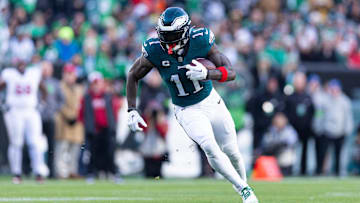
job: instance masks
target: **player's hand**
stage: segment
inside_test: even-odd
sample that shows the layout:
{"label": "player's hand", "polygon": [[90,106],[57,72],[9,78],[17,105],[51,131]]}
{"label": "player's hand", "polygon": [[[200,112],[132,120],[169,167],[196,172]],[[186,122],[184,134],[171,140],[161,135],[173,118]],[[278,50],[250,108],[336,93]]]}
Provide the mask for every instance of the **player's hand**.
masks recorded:
{"label": "player's hand", "polygon": [[196,60],[192,60],[192,63],[195,65],[187,64],[186,67],[189,70],[186,72],[186,76],[191,80],[205,80],[207,77],[208,71],[206,67],[202,64]]}
{"label": "player's hand", "polygon": [[128,125],[132,132],[133,131],[143,131],[143,129],[139,126],[139,122],[142,126],[147,127],[147,125],[143,119],[136,110],[133,110],[128,113]]}

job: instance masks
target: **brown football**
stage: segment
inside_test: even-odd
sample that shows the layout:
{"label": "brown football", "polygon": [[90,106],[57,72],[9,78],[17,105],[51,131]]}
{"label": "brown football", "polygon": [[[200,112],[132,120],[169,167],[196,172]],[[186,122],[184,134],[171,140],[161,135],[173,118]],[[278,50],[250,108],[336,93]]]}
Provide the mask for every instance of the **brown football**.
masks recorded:
{"label": "brown football", "polygon": [[204,58],[197,58],[196,60],[205,66],[207,69],[212,70],[216,69],[216,67],[214,63],[209,60],[208,60]]}

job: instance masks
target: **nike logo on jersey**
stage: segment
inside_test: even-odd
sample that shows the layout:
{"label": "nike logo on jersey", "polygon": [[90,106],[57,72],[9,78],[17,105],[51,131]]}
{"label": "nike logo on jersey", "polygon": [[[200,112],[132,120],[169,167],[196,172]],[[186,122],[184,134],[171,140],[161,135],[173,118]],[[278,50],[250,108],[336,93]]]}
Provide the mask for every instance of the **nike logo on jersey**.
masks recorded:
{"label": "nike logo on jersey", "polygon": [[219,105],[221,101],[221,98],[218,102]]}

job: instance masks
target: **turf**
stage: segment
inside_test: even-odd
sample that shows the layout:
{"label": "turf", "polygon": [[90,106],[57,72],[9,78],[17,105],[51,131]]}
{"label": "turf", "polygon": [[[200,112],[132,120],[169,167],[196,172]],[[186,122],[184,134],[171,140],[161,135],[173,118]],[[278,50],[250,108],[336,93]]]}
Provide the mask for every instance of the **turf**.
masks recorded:
{"label": "turf", "polygon": [[[203,179],[175,179],[163,180],[126,179],[123,184],[117,184],[107,181],[96,181],[95,184],[89,185],[83,180],[67,180],[47,181],[43,184],[39,185],[32,180],[26,180],[20,185],[14,185],[10,182],[10,178],[0,178],[0,202],[99,202],[153,202],[160,203],[164,202],[177,203],[203,203],[207,202],[222,203],[241,202],[240,198],[233,190],[230,184],[223,180]],[[360,202],[360,177],[352,177],[343,179],[331,178],[293,178],[285,179],[280,182],[258,182],[250,181],[261,203],[306,203],[310,202],[319,203],[353,203]]]}

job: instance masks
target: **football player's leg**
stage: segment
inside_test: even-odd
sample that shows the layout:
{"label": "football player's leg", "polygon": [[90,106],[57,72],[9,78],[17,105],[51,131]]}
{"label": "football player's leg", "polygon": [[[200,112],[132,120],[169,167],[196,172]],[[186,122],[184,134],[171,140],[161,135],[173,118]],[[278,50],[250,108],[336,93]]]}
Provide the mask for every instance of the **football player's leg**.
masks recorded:
{"label": "football player's leg", "polygon": [[221,101],[217,108],[212,119],[212,125],[215,137],[215,138],[221,149],[229,158],[232,164],[238,173],[244,181],[247,181],[245,165],[241,154],[238,147],[237,141],[237,137],[234,122],[229,111],[228,110],[223,101]]}
{"label": "football player's leg", "polygon": [[29,112],[27,118],[25,125],[26,131],[26,140],[29,147],[29,153],[30,155],[32,168],[35,174],[43,176],[47,176],[47,168],[45,165],[44,159],[43,150],[41,150],[41,146],[39,144],[40,136],[42,136],[42,125],[40,115],[37,111],[34,110],[33,112]]}
{"label": "football player's leg", "polygon": [[9,140],[8,154],[8,158],[12,174],[15,175],[21,175],[22,171],[22,149],[24,141],[24,121],[21,112],[17,112],[13,110],[11,110],[5,114],[5,121],[7,129]]}
{"label": "football player's leg", "polygon": [[[232,163],[234,167],[242,178],[246,185],[246,172],[243,159],[239,151],[237,143],[235,127],[234,123],[231,116],[222,100],[218,105],[218,106],[212,109],[217,109],[217,111],[213,111],[213,115],[211,119],[212,124],[214,131],[215,137],[219,145],[223,151],[228,156]],[[234,185],[234,189],[240,194],[242,198],[244,203],[258,203],[257,197],[255,195],[252,189],[248,186],[240,188]]]}
{"label": "football player's leg", "polygon": [[232,165],[228,157],[222,152],[217,143],[214,137],[211,124],[207,116],[206,116],[199,110],[187,109],[177,111],[176,116],[180,124],[190,138],[200,145],[207,157],[210,164],[214,170],[218,172],[222,175],[234,185],[238,188],[243,188],[247,186],[246,182],[242,180],[240,176],[236,171]]}

